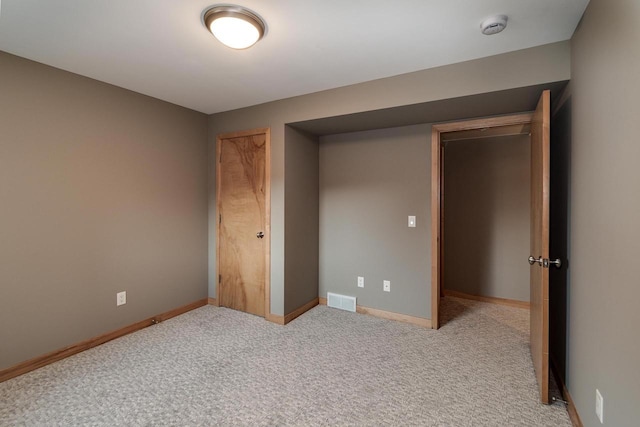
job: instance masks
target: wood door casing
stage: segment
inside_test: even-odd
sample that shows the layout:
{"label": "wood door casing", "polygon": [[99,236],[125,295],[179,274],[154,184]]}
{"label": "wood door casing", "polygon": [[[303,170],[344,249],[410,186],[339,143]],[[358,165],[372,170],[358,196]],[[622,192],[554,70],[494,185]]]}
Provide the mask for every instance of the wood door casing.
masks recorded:
{"label": "wood door casing", "polygon": [[[254,131],[240,132],[217,136],[217,212],[219,216],[217,230],[217,269],[218,275],[217,300],[219,305],[264,317],[269,314],[269,232],[269,129],[259,129]],[[266,236],[261,239],[256,236],[260,231]]]}
{"label": "wood door casing", "polygon": [[[531,222],[530,255],[536,258],[549,259],[549,202],[550,180],[550,91],[543,91],[532,118],[531,131]],[[543,403],[549,403],[549,269],[535,263],[530,268],[530,340],[531,354],[540,393],[540,398]]]}

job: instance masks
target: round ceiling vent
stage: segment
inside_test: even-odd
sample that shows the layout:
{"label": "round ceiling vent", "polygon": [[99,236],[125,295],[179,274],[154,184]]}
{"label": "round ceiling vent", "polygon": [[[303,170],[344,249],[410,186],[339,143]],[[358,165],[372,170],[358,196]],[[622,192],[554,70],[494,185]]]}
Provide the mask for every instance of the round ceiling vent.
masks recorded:
{"label": "round ceiling vent", "polygon": [[508,17],[505,15],[497,15],[489,18],[482,22],[481,26],[481,30],[483,34],[487,35],[491,35],[499,33],[505,29],[507,25]]}

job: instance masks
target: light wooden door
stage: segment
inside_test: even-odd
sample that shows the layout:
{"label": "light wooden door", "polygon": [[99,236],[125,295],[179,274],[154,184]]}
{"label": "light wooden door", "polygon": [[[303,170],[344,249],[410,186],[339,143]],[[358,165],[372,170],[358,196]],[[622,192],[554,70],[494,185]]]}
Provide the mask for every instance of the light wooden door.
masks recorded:
{"label": "light wooden door", "polygon": [[268,129],[222,135],[217,138],[217,175],[218,243],[217,247],[218,283],[218,305],[262,316],[269,312],[267,295],[268,285],[268,267],[267,263],[269,243],[268,204],[269,188],[268,175],[268,158],[269,132]]}
{"label": "light wooden door", "polygon": [[543,403],[549,403],[549,224],[550,159],[550,91],[544,91],[541,96],[532,118],[531,129],[531,200],[530,271],[530,344],[532,359],[540,392],[540,398]]}

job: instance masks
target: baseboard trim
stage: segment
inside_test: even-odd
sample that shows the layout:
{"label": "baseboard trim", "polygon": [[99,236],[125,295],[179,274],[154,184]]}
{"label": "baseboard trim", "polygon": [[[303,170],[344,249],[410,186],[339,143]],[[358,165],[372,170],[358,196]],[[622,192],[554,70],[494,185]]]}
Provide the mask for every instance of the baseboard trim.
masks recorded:
{"label": "baseboard trim", "polygon": [[208,305],[216,306],[217,307],[219,306],[218,302],[216,298],[209,297],[207,300]]}
{"label": "baseboard trim", "polygon": [[265,315],[265,320],[275,323],[279,325],[285,325],[287,324],[302,314],[319,304],[319,299],[315,298],[309,302],[290,313],[284,316],[280,315],[270,314]]}
{"label": "baseboard trim", "polygon": [[286,324],[319,304],[319,298],[317,297],[290,313],[284,316],[284,324]]}
{"label": "baseboard trim", "polygon": [[141,321],[107,333],[98,336],[46,354],[18,364],[0,371],[0,383],[32,371],[107,342],[112,340],[137,331],[152,325],[166,320],[203,306],[207,305],[207,299],[203,299],[163,313]]}
{"label": "baseboard trim", "polygon": [[265,315],[265,320],[275,323],[279,325],[285,325],[285,317],[280,315],[275,315],[270,313],[270,314]]}
{"label": "baseboard trim", "polygon": [[574,402],[562,378],[560,377],[558,367],[554,358],[550,357],[550,365],[552,374],[556,380],[556,382],[561,390],[562,394],[562,398],[567,402],[566,408],[571,421],[573,427],[583,427],[583,424],[578,413]]}
{"label": "baseboard trim", "polygon": [[443,296],[448,296],[478,301],[513,307],[525,309],[530,309],[530,302],[494,297],[481,296],[455,291],[443,289]]}
{"label": "baseboard trim", "polygon": [[564,399],[568,402],[567,410],[572,423],[573,427],[583,427],[583,424],[578,413],[574,402],[564,382],[561,382]]}
{"label": "baseboard trim", "polygon": [[[413,316],[392,312],[356,305],[356,309],[357,313],[364,314],[386,319],[408,323],[427,328],[432,328],[432,324],[431,319],[424,318]],[[319,304],[323,305],[327,305],[327,298],[319,297]]]}

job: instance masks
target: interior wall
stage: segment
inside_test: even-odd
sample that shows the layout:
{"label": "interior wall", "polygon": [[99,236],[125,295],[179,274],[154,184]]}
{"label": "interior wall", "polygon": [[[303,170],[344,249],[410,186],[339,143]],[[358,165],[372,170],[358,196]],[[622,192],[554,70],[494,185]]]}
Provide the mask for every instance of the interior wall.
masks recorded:
{"label": "interior wall", "polygon": [[640,416],[638,401],[640,394],[640,341],[638,337],[640,289],[640,264],[637,259],[640,252],[640,198],[638,193],[640,148],[637,137],[640,133],[640,98],[638,41],[640,37],[640,3],[634,0],[591,0],[583,18],[572,39],[572,71],[571,94],[572,123],[571,136],[570,237],[568,311],[569,320],[567,366],[567,383],[585,427],[600,426],[595,414],[595,389],[600,390],[604,400],[604,426],[636,426]]}
{"label": "interior wall", "polygon": [[[207,293],[207,119],[205,115],[93,80],[0,52],[0,370],[206,297]],[[127,304],[116,308],[116,294],[120,291],[127,291]]]}
{"label": "interior wall", "polygon": [[[295,173],[289,170],[290,164],[285,164],[285,124],[303,121],[454,98],[525,87],[551,82],[567,81],[570,77],[569,48],[567,41],[523,50],[349,86],[212,115],[209,119],[209,154],[210,158],[209,181],[209,295],[214,296],[216,291],[215,250],[215,222],[217,213],[215,207],[215,142],[217,134],[263,127],[271,127],[271,161],[271,310],[274,315],[285,315],[285,288],[290,285],[285,283],[285,175]],[[430,295],[425,302],[430,317]]]}
{"label": "interior wall", "polygon": [[[357,305],[425,318],[429,318],[430,272],[430,124],[326,136],[320,138],[320,296],[325,298],[328,291],[357,297]],[[416,216],[416,228],[408,228],[408,215]],[[391,280],[391,292],[383,292],[383,280]],[[365,288],[357,288],[357,276],[365,277]]]}
{"label": "interior wall", "polygon": [[285,278],[287,285],[285,289],[285,314],[290,313],[318,297],[319,233],[319,145],[318,137],[308,134],[287,126],[285,130],[286,141],[285,152],[285,161],[289,165],[285,179]]}
{"label": "interior wall", "polygon": [[447,142],[444,151],[444,264],[443,281],[445,289],[475,295],[529,301],[529,265],[526,261],[529,255],[530,227],[530,135],[513,135],[508,136],[463,140]]}

